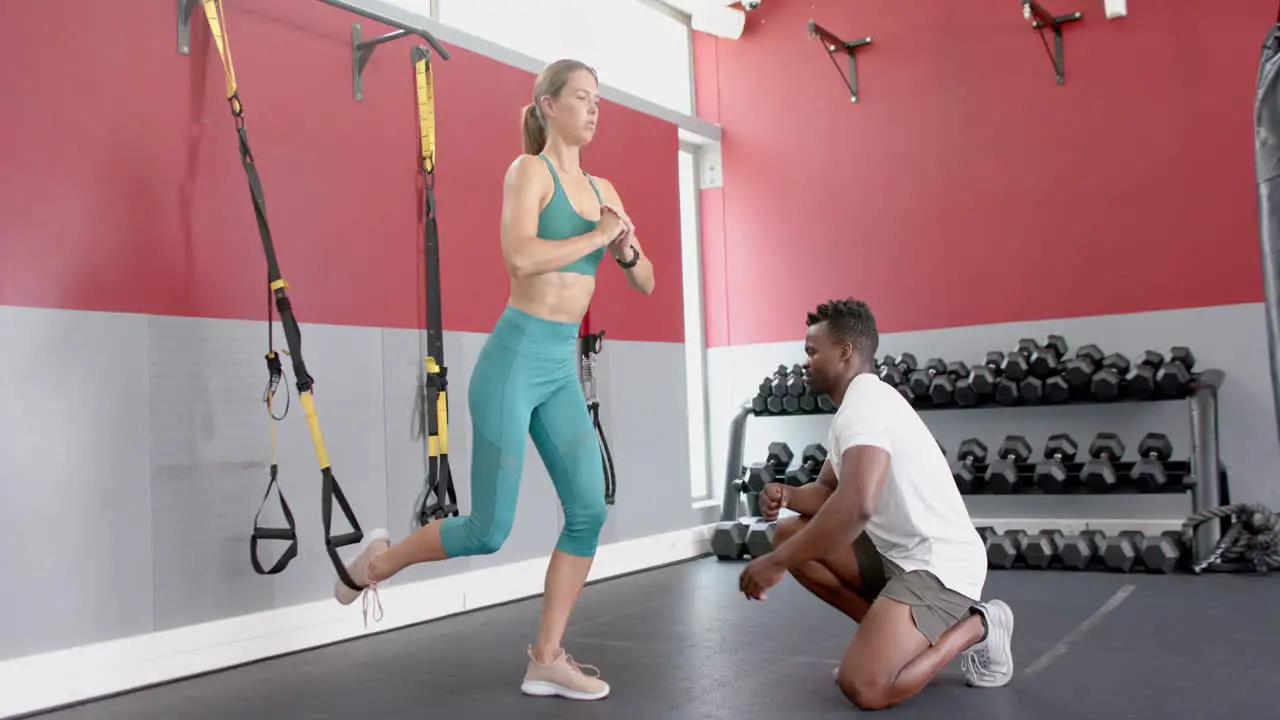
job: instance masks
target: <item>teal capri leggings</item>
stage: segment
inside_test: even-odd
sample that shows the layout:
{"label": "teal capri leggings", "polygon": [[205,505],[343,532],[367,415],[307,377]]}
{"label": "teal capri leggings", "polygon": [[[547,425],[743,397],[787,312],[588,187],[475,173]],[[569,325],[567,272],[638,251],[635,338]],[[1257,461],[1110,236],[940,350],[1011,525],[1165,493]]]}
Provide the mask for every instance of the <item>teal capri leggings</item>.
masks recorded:
{"label": "teal capri leggings", "polygon": [[509,306],[503,312],[480,353],[470,382],[468,400],[473,432],[471,463],[471,515],[443,519],[440,532],[444,550],[451,557],[494,553],[500,549],[513,527],[527,441],[530,436],[548,471],[562,505],[565,522],[556,547],[567,554],[590,557],[595,555],[600,531],[606,519],[602,457],[594,427],[589,416],[577,372],[577,324],[544,320]]}

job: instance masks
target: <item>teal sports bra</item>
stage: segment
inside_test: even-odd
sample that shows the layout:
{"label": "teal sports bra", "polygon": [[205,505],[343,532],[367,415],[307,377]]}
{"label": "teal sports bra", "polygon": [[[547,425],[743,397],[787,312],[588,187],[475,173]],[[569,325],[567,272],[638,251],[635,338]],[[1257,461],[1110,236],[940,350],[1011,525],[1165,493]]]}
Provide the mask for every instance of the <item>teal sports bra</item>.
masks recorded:
{"label": "teal sports bra", "polygon": [[[563,240],[590,232],[598,225],[598,221],[591,221],[582,216],[572,205],[554,167],[548,158],[541,154],[539,156],[547,166],[554,180],[554,190],[552,198],[539,214],[537,236],[545,240]],[[559,271],[594,276],[605,251],[603,247],[598,249],[559,269]],[[601,205],[603,200],[599,190],[591,176],[584,172]]]}

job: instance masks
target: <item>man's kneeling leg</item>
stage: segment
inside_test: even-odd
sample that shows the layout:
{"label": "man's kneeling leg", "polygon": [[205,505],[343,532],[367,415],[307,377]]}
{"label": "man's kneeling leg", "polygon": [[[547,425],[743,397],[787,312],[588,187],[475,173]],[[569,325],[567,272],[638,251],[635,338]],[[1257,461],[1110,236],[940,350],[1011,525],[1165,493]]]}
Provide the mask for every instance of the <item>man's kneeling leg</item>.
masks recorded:
{"label": "man's kneeling leg", "polygon": [[957,593],[947,590],[932,574],[919,572],[903,574],[891,571],[894,576],[866,615],[844,657],[836,680],[846,696],[861,709],[879,709],[898,704],[920,692],[953,659],[984,639],[986,630],[982,614],[972,612],[973,603]]}
{"label": "man's kneeling leg", "polygon": [[[861,623],[871,604],[886,582],[884,569],[874,545],[863,535],[854,544],[841,546],[820,560],[810,561],[792,569],[791,573],[801,585],[821,599],[847,615],[856,622]],[[776,526],[773,544],[775,548],[790,539],[808,523],[810,518],[795,516],[779,520]]]}

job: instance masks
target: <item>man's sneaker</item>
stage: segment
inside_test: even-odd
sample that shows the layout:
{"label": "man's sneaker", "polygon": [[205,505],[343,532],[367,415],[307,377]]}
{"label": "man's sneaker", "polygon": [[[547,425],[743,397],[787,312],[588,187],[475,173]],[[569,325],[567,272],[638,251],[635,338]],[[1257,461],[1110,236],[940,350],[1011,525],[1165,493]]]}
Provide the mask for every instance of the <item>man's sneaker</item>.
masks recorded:
{"label": "man's sneaker", "polygon": [[375,622],[381,619],[381,608],[377,593],[377,583],[370,583],[368,577],[368,567],[373,556],[389,547],[389,532],[385,529],[378,528],[366,534],[363,545],[357,555],[346,567],[347,574],[363,590],[357,591],[347,586],[340,578],[335,580],[334,595],[338,602],[344,605],[349,605],[362,596],[365,598],[366,626],[368,618],[368,609],[369,594],[372,594],[376,605],[375,612]]}
{"label": "man's sneaker", "polygon": [[1008,683],[1013,674],[1014,666],[1011,650],[1011,638],[1014,627],[1014,618],[1011,608],[1001,600],[995,599],[972,606],[972,610],[986,619],[987,636],[963,653],[961,664],[969,686],[987,688],[1000,687]]}
{"label": "man's sneaker", "polygon": [[[554,661],[547,663],[540,663],[535,660],[531,645],[528,650],[529,658],[526,674],[521,685],[521,691],[526,694],[537,696],[557,696],[577,700],[596,700],[606,697],[610,691],[610,686],[599,678],[599,670],[593,666],[579,664],[562,649]],[[583,671],[588,670],[591,674]]]}

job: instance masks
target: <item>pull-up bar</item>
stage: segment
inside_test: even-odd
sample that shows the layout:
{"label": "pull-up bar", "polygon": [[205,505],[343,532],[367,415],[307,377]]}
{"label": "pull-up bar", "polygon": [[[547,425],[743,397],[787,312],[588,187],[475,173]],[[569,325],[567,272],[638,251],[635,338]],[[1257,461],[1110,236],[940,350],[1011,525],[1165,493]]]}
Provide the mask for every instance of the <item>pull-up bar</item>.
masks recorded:
{"label": "pull-up bar", "polygon": [[[428,29],[410,24],[350,0],[318,0],[326,4],[392,27],[396,30],[376,38],[363,41],[360,23],[352,23],[353,94],[356,100],[363,100],[363,71],[376,47],[384,43],[411,35],[422,37],[443,60],[450,60],[450,54]],[[200,0],[176,0],[177,16],[178,50],[181,54],[190,54],[190,38],[191,14]]]}

